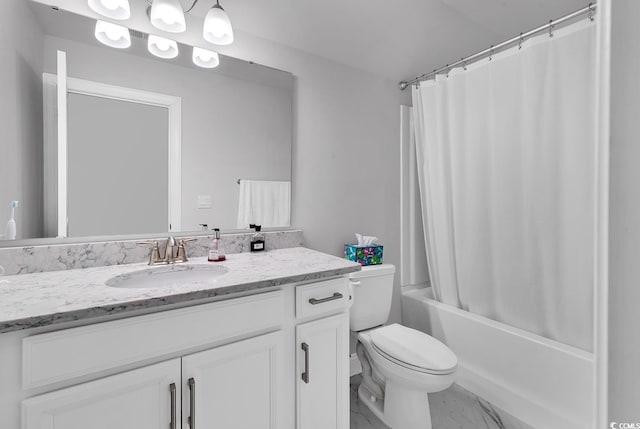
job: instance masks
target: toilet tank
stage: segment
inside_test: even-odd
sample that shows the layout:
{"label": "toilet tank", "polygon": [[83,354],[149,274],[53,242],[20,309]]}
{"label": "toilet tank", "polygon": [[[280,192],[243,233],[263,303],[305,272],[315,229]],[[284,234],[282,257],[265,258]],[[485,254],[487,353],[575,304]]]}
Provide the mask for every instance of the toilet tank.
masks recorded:
{"label": "toilet tank", "polygon": [[350,310],[350,329],[353,331],[359,331],[375,327],[384,324],[388,319],[391,306],[395,266],[391,264],[363,266],[361,271],[350,274],[350,281],[352,290],[353,304]]}

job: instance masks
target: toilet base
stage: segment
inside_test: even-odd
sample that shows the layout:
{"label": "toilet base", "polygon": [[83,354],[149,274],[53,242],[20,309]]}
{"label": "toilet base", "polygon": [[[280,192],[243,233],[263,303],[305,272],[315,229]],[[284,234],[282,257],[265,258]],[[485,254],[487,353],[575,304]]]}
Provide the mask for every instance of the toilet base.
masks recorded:
{"label": "toilet base", "polygon": [[410,390],[398,387],[396,384],[387,380],[385,387],[385,396],[383,400],[377,399],[362,383],[358,389],[358,396],[361,402],[365,404],[372,412],[378,418],[393,429],[432,429],[432,426],[429,407],[428,396],[424,391]]}
{"label": "toilet base", "polygon": [[423,390],[413,390],[402,387],[388,379],[385,386],[385,397],[384,422],[393,429],[431,429],[432,427],[428,397],[427,393]]}
{"label": "toilet base", "polygon": [[370,410],[379,420],[384,421],[384,399],[377,399],[373,394],[364,384],[360,384],[358,391],[358,397],[361,402],[365,404]]}

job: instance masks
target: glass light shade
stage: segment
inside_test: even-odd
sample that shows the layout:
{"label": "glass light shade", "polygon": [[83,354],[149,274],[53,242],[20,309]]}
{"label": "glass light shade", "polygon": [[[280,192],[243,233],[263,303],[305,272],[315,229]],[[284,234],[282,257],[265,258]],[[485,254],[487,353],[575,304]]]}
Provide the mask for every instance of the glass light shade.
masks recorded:
{"label": "glass light shade", "polygon": [[148,48],[149,52],[158,57],[165,59],[171,59],[177,57],[178,53],[179,53],[178,48],[176,41],[153,35],[149,35],[148,40]]}
{"label": "glass light shade", "polygon": [[95,12],[101,15],[112,19],[121,20],[129,19],[131,15],[129,0],[88,0],[89,7]]}
{"label": "glass light shade", "polygon": [[227,14],[219,5],[214,5],[206,15],[203,28],[203,38],[209,42],[220,45],[228,45],[232,43],[234,39],[231,23]]}
{"label": "glass light shade", "polygon": [[96,39],[105,45],[113,48],[124,49],[131,47],[131,39],[129,31],[126,27],[103,21],[97,20],[95,28],[95,35]]}
{"label": "glass light shade", "polygon": [[186,31],[186,24],[183,10],[178,0],[153,0],[150,15],[150,22],[157,28],[164,31],[174,33],[180,33]]}
{"label": "glass light shade", "polygon": [[217,53],[212,51],[196,47],[194,47],[192,57],[193,63],[200,67],[207,68],[216,68],[219,64],[219,57]]}

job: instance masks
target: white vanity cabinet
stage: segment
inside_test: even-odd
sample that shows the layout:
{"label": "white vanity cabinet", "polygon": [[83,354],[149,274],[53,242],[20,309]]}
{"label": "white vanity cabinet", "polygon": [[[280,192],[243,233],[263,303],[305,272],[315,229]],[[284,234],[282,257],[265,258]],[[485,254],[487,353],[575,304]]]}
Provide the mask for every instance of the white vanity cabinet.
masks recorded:
{"label": "white vanity cabinet", "polygon": [[228,428],[277,429],[278,406],[277,391],[279,369],[279,354],[283,353],[283,336],[281,331],[275,332],[134,370],[23,400],[23,429],[102,429],[215,428]]}
{"label": "white vanity cabinet", "polygon": [[349,315],[344,309],[348,309],[350,297],[347,282],[340,279],[313,284],[298,286],[296,290],[297,318],[316,318],[296,326],[296,342],[298,349],[297,370],[297,408],[296,427],[302,429],[349,429]]}
{"label": "white vanity cabinet", "polygon": [[350,298],[347,277],[335,277],[329,280],[284,285],[242,296],[228,296],[222,300],[90,324],[66,326],[56,330],[54,326],[0,334],[0,356],[4,361],[0,368],[0,428],[43,429],[211,429],[347,429],[349,425],[348,311]]}

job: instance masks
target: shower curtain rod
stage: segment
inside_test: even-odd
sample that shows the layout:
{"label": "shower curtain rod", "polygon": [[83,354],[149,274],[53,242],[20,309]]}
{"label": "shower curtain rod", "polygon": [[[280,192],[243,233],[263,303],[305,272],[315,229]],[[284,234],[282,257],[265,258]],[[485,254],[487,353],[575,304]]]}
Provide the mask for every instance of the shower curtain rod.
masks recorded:
{"label": "shower curtain rod", "polygon": [[424,74],[411,80],[398,82],[399,90],[403,90],[411,85],[423,81],[428,80],[443,72],[447,72],[453,68],[461,65],[464,66],[471,62],[494,54],[498,51],[515,44],[516,42],[521,43],[532,36],[547,30],[551,36],[555,26],[571,20],[584,14],[588,14],[589,19],[594,20],[593,15],[596,10],[596,3],[589,3],[589,5],[555,20],[551,20],[546,24],[507,40],[496,45],[467,57],[465,57],[451,64],[448,64],[444,67],[436,69],[429,73]]}

